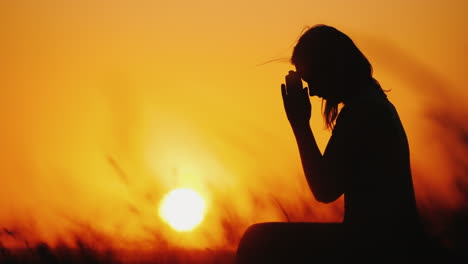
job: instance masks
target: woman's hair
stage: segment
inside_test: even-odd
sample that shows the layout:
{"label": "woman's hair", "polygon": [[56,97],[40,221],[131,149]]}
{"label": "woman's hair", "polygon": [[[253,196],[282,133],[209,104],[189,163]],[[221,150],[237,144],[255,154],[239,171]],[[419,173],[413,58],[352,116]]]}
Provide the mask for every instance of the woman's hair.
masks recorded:
{"label": "woman's hair", "polygon": [[348,36],[335,28],[330,26],[320,24],[310,28],[302,34],[294,48],[291,60],[293,65],[300,65],[313,70],[319,78],[324,79],[333,84],[327,89],[333,89],[332,93],[337,97],[333,100],[324,99],[325,103],[323,110],[324,117],[327,128],[332,129],[338,114],[338,107],[345,97],[358,93],[362,89],[368,88],[371,84],[381,90],[379,83],[372,76],[373,72],[372,67],[368,60]]}

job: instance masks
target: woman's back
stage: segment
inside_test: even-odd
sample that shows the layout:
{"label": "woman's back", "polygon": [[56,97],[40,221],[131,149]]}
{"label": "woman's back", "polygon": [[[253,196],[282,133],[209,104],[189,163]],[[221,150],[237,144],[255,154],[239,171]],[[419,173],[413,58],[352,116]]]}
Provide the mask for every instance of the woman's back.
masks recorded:
{"label": "woman's back", "polygon": [[353,98],[347,102],[339,114],[334,131],[324,155],[325,157],[332,152],[344,152],[338,155],[331,154],[342,158],[340,163],[345,166],[343,178],[344,185],[345,207],[344,222],[347,228],[349,237],[354,246],[363,246],[367,247],[381,243],[390,244],[400,243],[399,247],[410,241],[414,232],[420,228],[411,172],[409,150],[407,137],[397,112],[393,105],[379,88],[363,95]]}

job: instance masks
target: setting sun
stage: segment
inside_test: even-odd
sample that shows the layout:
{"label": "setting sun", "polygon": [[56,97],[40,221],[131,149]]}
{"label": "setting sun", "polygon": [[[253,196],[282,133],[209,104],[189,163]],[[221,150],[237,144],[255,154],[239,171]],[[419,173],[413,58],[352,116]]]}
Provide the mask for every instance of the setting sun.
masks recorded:
{"label": "setting sun", "polygon": [[196,227],[203,219],[205,207],[205,200],[196,192],[194,190],[181,188],[172,191],[165,196],[161,204],[160,211],[160,215],[164,221],[165,221],[173,228],[178,231],[189,231]]}

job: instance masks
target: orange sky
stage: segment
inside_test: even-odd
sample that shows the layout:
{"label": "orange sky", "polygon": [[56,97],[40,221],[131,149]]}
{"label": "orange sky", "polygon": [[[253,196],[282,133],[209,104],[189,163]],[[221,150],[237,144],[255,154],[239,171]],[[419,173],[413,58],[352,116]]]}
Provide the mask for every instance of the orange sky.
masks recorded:
{"label": "orange sky", "polygon": [[[246,225],[261,221],[286,220],[278,205],[285,207],[292,221],[315,220],[340,220],[340,201],[330,206],[318,205],[312,198],[302,174],[295,141],[283,110],[279,87],[291,65],[287,62],[295,42],[304,27],[320,23],[332,25],[348,34],[374,65],[375,76],[386,89],[392,89],[389,96],[399,110],[410,140],[419,201],[455,209],[463,202],[456,190],[451,161],[445,156],[446,144],[452,144],[452,151],[462,156],[465,150],[456,145],[457,141],[426,117],[428,110],[461,117],[468,101],[466,70],[467,66],[466,1],[343,1],[142,1],[23,1],[0,2],[0,81],[2,92],[0,99],[0,118],[3,128],[0,132],[0,179],[3,187],[0,193],[0,226],[22,229],[27,225],[36,238],[53,241],[81,223],[88,224],[104,233],[134,241],[151,241],[157,237],[191,246],[202,238],[198,246],[222,246],[226,244],[226,222],[241,231]],[[189,187],[199,190],[208,200],[209,212],[200,228],[182,239],[161,222],[157,215],[157,205],[165,193],[176,187]],[[329,136],[322,123],[319,99],[313,98],[312,126],[323,149]],[[281,61],[258,65],[273,59],[285,59]],[[437,135],[447,136],[444,140],[436,139]]]}

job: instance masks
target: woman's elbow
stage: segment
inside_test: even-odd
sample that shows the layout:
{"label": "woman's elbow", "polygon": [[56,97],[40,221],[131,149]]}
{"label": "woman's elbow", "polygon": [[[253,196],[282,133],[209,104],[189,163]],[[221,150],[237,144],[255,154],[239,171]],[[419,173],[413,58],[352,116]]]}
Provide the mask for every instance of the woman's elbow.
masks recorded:
{"label": "woman's elbow", "polygon": [[318,202],[327,204],[335,201],[340,197],[342,193],[337,193],[339,192],[334,193],[330,192],[313,192],[315,198]]}

